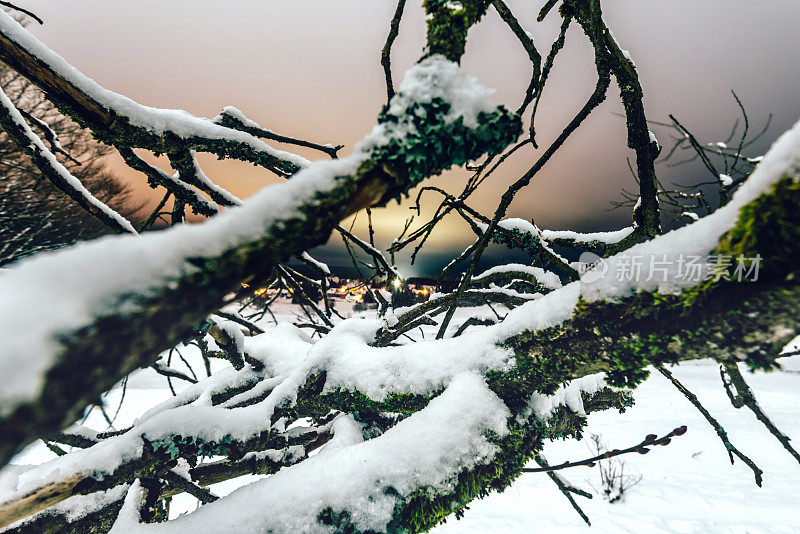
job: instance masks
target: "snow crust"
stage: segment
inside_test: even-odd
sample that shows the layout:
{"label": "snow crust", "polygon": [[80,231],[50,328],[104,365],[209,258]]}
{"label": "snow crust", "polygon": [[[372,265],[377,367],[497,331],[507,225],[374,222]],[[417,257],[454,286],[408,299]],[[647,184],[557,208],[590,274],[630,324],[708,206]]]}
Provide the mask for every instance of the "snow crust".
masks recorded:
{"label": "snow crust", "polygon": [[480,125],[478,119],[481,114],[496,111],[497,105],[488,98],[496,91],[482,86],[476,78],[467,74],[455,63],[440,55],[434,55],[424,59],[408,70],[396,93],[388,105],[387,113],[398,118],[397,122],[382,123],[375,126],[371,133],[354,146],[356,151],[369,152],[375,148],[388,144],[391,139],[401,140],[418,129],[405,111],[416,103],[428,103],[438,98],[450,104],[450,109],[443,119],[447,124],[460,119],[467,128],[476,128]]}
{"label": "snow crust", "polygon": [[263,128],[261,125],[249,118],[239,109],[233,106],[225,106],[220,114],[212,119],[213,122],[220,122],[223,118],[224,115],[231,116],[243,124],[248,127],[271,132],[271,130]]}
{"label": "snow crust", "polygon": [[330,276],[331,272],[328,265],[314,258],[306,252],[303,252],[301,255],[303,259],[310,263],[314,265],[326,275]]}
{"label": "snow crust", "polygon": [[507,432],[506,421],[509,414],[503,402],[486,386],[481,377],[471,373],[463,373],[454,379],[450,386],[425,409],[404,420],[381,436],[362,443],[346,446],[317,455],[272,476],[239,489],[225,498],[166,524],[134,525],[125,521],[126,533],[152,532],[189,533],[194,534],[227,532],[258,533],[272,530],[284,532],[332,532],[333,528],[317,523],[317,515],[328,506],[335,511],[348,510],[352,522],[361,530],[384,531],[398,499],[386,488],[392,488],[401,496],[407,496],[417,488],[428,487],[430,491],[444,493],[452,491],[458,472],[492,458],[496,448],[484,436],[489,431],[503,437]]}
{"label": "snow crust", "polygon": [[490,268],[478,275],[473,277],[472,280],[477,281],[497,273],[516,272],[524,272],[534,277],[539,284],[549,289],[557,289],[562,287],[562,283],[556,274],[538,267],[520,264],[505,264]]}
{"label": "snow crust", "polygon": [[445,122],[452,122],[462,117],[464,125],[470,128],[477,128],[479,124],[478,118],[481,113],[491,113],[498,108],[489,98],[495,91],[480,84],[476,78],[467,74],[459,68],[457,64],[440,55],[433,55],[423,60],[409,70],[397,91],[398,97],[392,99],[389,105],[389,114],[402,117],[411,104],[429,102],[437,98],[441,98],[450,104],[451,108],[445,118]]}
{"label": "snow crust", "polygon": [[[379,124],[356,147],[353,153],[342,159],[316,162],[294,175],[291,180],[266,187],[240,207],[234,207],[200,225],[180,225],[169,230],[135,238],[107,237],[55,253],[41,254],[22,262],[0,280],[0,332],[6,340],[0,356],[0,375],[7,379],[0,393],[0,412],[6,412],[18,403],[35,397],[41,386],[43,374],[51,366],[59,348],[58,337],[92,322],[92,318],[115,310],[124,294],[136,293],[145,294],[195,268],[185,260],[195,257],[214,257],[242,243],[258,239],[277,221],[289,219],[316,195],[334,188],[337,177],[352,175],[375,147],[406,134],[413,125],[408,120],[393,124]],[[463,120],[465,125],[478,126],[478,114],[497,108],[487,99],[491,91],[480,86],[476,79],[463,73],[457,65],[441,56],[431,56],[410,69],[390,105],[394,110],[405,110],[411,103],[440,98],[452,103],[446,121]],[[99,87],[37,41],[3,12],[0,16],[0,29],[21,42],[34,54],[46,60],[85,91],[141,118],[154,127],[187,132],[202,125],[216,132],[220,127],[212,122],[189,117],[182,113],[145,108]],[[39,304],[46,301],[51,304],[43,309]]]}
{"label": "snow crust", "polygon": [[[98,511],[107,505],[119,500],[124,495],[126,495],[131,485],[127,484],[121,484],[108,490],[91,493],[87,495],[77,495],[69,498],[48,508],[41,513],[62,515],[69,522],[75,522],[94,512]],[[35,521],[40,514],[35,514],[25,519],[11,524],[7,528],[13,528],[28,522]]]}
{"label": "snow crust", "polygon": [[239,324],[232,321],[224,321],[217,324],[220,330],[224,331],[236,345],[237,354],[243,354],[244,348],[244,335]]}
{"label": "snow crust", "polygon": [[[327,372],[325,390],[330,391],[338,388],[360,391],[375,400],[383,400],[391,394],[413,394],[428,395],[448,385],[454,377],[466,371],[485,373],[491,370],[509,370],[514,363],[510,350],[498,348],[492,338],[486,338],[482,331],[469,332],[459,337],[442,340],[423,340],[413,344],[385,347],[373,347],[368,345],[383,322],[376,320],[354,318],[337,324],[326,337],[316,342],[309,351],[307,365],[311,368],[324,368]],[[475,347],[471,350],[464,350],[465,347]]]}
{"label": "snow crust", "polygon": [[130,486],[126,493],[123,505],[109,533],[110,534],[125,534],[132,531],[139,524],[141,504],[145,497],[144,490],[141,485],[140,480],[136,479]]}
{"label": "snow crust", "polygon": [[[498,227],[511,231],[517,231],[535,236],[539,236],[540,232],[539,228],[531,222],[521,218],[507,218],[498,222]],[[488,227],[488,224],[479,222],[474,223],[484,232]]]}
{"label": "snow crust", "polygon": [[518,420],[523,421],[534,415],[538,420],[547,420],[555,409],[564,405],[577,414],[586,415],[581,394],[585,393],[591,395],[597,392],[605,386],[604,373],[597,374],[588,375],[572,381],[558,389],[552,396],[537,394],[531,396],[525,409],[517,416]]}
{"label": "snow crust", "polygon": [[328,454],[334,450],[358,444],[364,442],[363,429],[363,425],[355,420],[350,414],[341,414],[334,419],[332,426],[333,438],[320,450],[318,454]]}
{"label": "snow crust", "polygon": [[614,244],[619,242],[626,238],[634,231],[634,227],[630,226],[616,231],[583,233],[564,230],[542,230],[541,235],[545,240],[562,239],[568,239],[579,243],[600,242],[608,244]]}
{"label": "snow crust", "polygon": [[508,218],[499,222],[498,226],[508,230],[516,230],[524,233],[528,233],[535,236],[540,234],[539,229],[532,223],[524,219],[518,218]]}

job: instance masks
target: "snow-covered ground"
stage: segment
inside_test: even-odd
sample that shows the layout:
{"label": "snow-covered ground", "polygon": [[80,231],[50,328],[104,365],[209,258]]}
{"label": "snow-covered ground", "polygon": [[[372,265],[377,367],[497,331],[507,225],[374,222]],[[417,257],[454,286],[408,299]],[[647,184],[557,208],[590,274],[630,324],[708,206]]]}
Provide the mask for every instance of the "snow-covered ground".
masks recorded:
{"label": "snow-covered ground", "polygon": [[[592,521],[593,528],[588,528],[545,474],[524,474],[510,489],[475,502],[462,520],[451,519],[433,531],[439,534],[462,533],[597,532],[666,533],[800,533],[800,467],[747,409],[733,409],[722,388],[717,365],[710,361],[696,361],[675,368],[673,372],[726,428],[732,442],[764,471],[764,487],[756,487],[751,471],[738,460],[732,467],[723,446],[714,431],[690,403],[664,378],[656,373],[635,391],[636,405],[622,414],[612,411],[591,414],[584,441],[561,441],[547,445],[544,453],[551,464],[590,457],[589,436],[597,433],[610,449],[627,447],[640,442],[647,433],[663,435],[678,426],[687,424],[689,431],[665,447],[656,447],[647,455],[630,454],[620,457],[628,474],[642,477],[640,482],[626,491],[624,501],[611,504],[600,496],[600,468],[575,467],[560,473],[573,484],[596,495],[591,501],[576,495],[576,499]],[[800,356],[783,360],[784,371],[746,375],[762,407],[783,431],[800,446],[800,404]],[[165,378],[148,369],[131,375],[115,426],[122,429],[147,409],[171,397]],[[17,464],[38,464],[55,457],[42,443],[32,446],[14,460]],[[184,494],[173,499],[170,512],[173,516],[193,510],[198,505],[195,499]],[[224,495],[255,478],[244,477],[210,487],[215,494]],[[297,320],[297,307],[281,301],[274,309],[279,320]],[[117,410],[122,392],[118,386],[105,397],[106,410],[112,415]],[[106,431],[107,425],[99,410],[93,410],[84,424],[92,428]],[[182,352],[197,374],[204,376],[203,367],[190,347]],[[352,305],[343,301],[336,305],[344,315],[352,314]],[[182,371],[188,370],[176,359],[172,366]],[[180,381],[172,381],[177,390],[182,389]],[[228,364],[214,361],[215,368]],[[472,315],[475,309],[462,312]]]}
{"label": "snow-covered ground", "polygon": [[[800,533],[800,466],[746,408],[737,410],[732,407],[722,387],[717,365],[709,360],[684,363],[672,372],[725,427],[733,444],[752,459],[764,472],[763,488],[756,487],[751,470],[738,460],[731,466],[724,447],[712,428],[689,402],[660,374],[655,373],[635,391],[636,405],[622,414],[612,411],[591,414],[584,440],[549,443],[543,452],[551,464],[590,457],[589,434],[599,434],[610,448],[623,448],[639,443],[647,433],[665,434],[677,426],[688,425],[688,432],[665,447],[656,447],[647,455],[630,454],[619,457],[630,474],[643,476],[639,483],[627,491],[623,501],[610,504],[597,494],[600,487],[600,468],[577,467],[560,472],[574,485],[595,494],[593,499],[574,497],[592,521],[591,529],[586,525],[547,476],[542,474],[525,474],[509,489],[474,503],[462,520],[451,520],[433,531],[438,534],[473,533],[587,532],[664,533]],[[770,373],[745,374],[761,406],[777,426],[800,447],[800,357],[783,359],[784,370]]]}

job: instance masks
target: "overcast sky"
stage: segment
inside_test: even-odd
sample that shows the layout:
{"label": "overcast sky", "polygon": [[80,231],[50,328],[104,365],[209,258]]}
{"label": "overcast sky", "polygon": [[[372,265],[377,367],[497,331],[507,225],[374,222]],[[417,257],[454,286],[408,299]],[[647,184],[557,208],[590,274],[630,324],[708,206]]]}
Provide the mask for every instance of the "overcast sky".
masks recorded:
{"label": "overcast sky", "polygon": [[[45,19],[44,27],[29,26],[40,39],[102,85],[151,106],[181,108],[202,116],[215,116],[223,106],[234,105],[268,129],[316,141],[351,145],[370,130],[386,97],[379,56],[396,2],[383,0],[40,0],[23,4]],[[800,1],[791,0],[605,0],[605,18],[623,48],[629,50],[637,66],[645,92],[646,112],[651,120],[665,120],[670,112],[706,141],[725,138],[738,112],[729,90],[737,92],[758,127],[773,113],[773,126],[762,142],[752,147],[756,156],[800,116]],[[513,203],[509,215],[535,219],[540,227],[588,230],[612,229],[629,223],[629,213],[606,211],[623,186],[634,187],[625,159],[633,154],[625,147],[625,131],[616,87],[612,87],[609,98]],[[464,67],[497,92],[496,99],[516,109],[529,79],[530,67],[520,45],[491,9],[485,20],[470,33]],[[554,138],[591,93],[595,82],[591,46],[575,24],[545,92],[537,119],[540,147]],[[419,1],[409,0],[393,56],[395,80],[419,57],[424,41],[424,17]],[[207,161],[206,174],[239,196],[247,197],[275,179],[259,169],[235,163]],[[504,188],[529,167],[542,149],[519,153],[473,197],[472,206],[490,214]],[[543,24],[535,21],[542,1],[508,0],[509,5],[545,56],[561,22],[554,11]],[[444,223],[430,241],[429,262],[467,244],[472,234],[456,219]],[[380,239],[386,242],[397,233],[409,211],[405,205],[383,209],[375,220]],[[696,169],[658,167],[663,182],[697,180]],[[467,173],[456,170],[431,181],[457,193]],[[150,195],[142,177],[119,168],[143,195]]]}

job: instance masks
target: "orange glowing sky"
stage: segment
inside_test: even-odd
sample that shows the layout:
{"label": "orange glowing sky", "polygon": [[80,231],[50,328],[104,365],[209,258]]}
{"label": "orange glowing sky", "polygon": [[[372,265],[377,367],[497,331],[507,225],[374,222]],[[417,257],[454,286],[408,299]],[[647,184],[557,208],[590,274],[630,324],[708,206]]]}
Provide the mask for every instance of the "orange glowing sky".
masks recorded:
{"label": "orange glowing sky", "polygon": [[[97,82],[147,105],[184,109],[201,116],[215,116],[223,106],[234,105],[265,127],[287,135],[350,146],[371,128],[386,95],[379,58],[395,3],[389,0],[94,0],[41,0],[23,4],[45,19],[44,27],[29,26],[34,34]],[[753,148],[758,153],[800,116],[800,42],[795,35],[800,24],[800,3],[795,0],[605,0],[605,17],[623,48],[629,49],[641,75],[649,118],[662,121],[671,112],[709,142],[725,137],[737,111],[728,91],[735,89],[759,126],[770,112],[775,114],[774,125],[764,142]],[[512,205],[509,216],[533,217],[542,228],[609,229],[627,224],[629,213],[605,211],[623,186],[634,186],[626,164],[625,130],[615,86],[604,103]],[[487,85],[497,88],[496,99],[516,109],[529,79],[530,69],[524,51],[492,10],[483,22],[471,32],[464,67]],[[577,26],[568,33],[566,48],[554,71],[537,118],[540,147],[553,139],[592,91],[595,79],[591,48]],[[204,159],[206,174],[238,196],[245,198],[276,179],[262,170],[241,164]],[[419,1],[410,0],[393,55],[395,81],[419,57],[424,40],[424,18]],[[504,171],[495,175],[472,200],[470,205],[489,214],[504,188],[529,167],[542,148],[514,155]],[[535,21],[542,1],[509,0],[509,5],[545,56],[560,21],[553,12],[543,24]],[[446,221],[430,240],[431,253],[462,248],[472,237],[467,228],[455,219]],[[375,220],[379,241],[385,243],[399,231],[409,212],[407,204],[381,210]],[[664,182],[697,179],[696,169],[659,167]],[[466,171],[454,171],[430,181],[457,193]],[[153,198],[142,177],[114,162],[114,166],[143,195]]]}

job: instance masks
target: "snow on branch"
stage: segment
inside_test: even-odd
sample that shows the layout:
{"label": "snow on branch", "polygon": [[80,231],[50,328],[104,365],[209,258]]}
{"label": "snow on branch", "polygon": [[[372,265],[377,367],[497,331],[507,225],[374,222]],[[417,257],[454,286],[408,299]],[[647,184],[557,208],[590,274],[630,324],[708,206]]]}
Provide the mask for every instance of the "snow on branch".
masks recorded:
{"label": "snow on branch", "polygon": [[[137,234],[130,222],[91,194],[76,177],[69,172],[44,145],[41,140],[32,130],[19,111],[4,92],[0,88],[0,125],[23,152],[27,153],[33,162],[52,183],[105,225],[119,233]],[[9,17],[3,11],[0,17]],[[54,143],[56,147],[61,146]]]}
{"label": "snow on branch", "polygon": [[[432,401],[427,408],[404,420],[381,436],[363,443],[320,454],[204,507],[205,513],[188,515],[169,524],[170,532],[215,533],[225,529],[222,522],[233,516],[258,530],[327,532],[331,529],[316,519],[327,511],[349,511],[348,521],[359,531],[383,531],[393,518],[395,505],[401,499],[408,499],[421,487],[433,492],[445,492],[450,490],[459,472],[491,459],[497,448],[485,437],[488,431],[498,436],[505,436],[508,412],[503,404],[486,386],[481,378],[473,374],[461,374],[456,377],[444,393]],[[158,531],[166,526],[142,524],[125,531],[129,533]]]}
{"label": "snow on branch", "polygon": [[212,200],[218,204],[226,206],[233,206],[240,205],[242,201],[221,187],[212,182],[205,174],[199,164],[194,150],[185,150],[170,154],[169,158],[172,165],[177,171],[175,179],[193,186],[199,190],[207,193]]}
{"label": "snow on branch", "polygon": [[58,134],[44,121],[38,118],[24,110],[18,108],[18,110],[25,119],[31,123],[36,125],[39,129],[43,131],[45,138],[50,145],[52,151],[63,155],[78,166],[82,165],[81,162],[72,157],[63,147],[60,142]]}
{"label": "snow on branch", "polygon": [[343,147],[342,145],[334,146],[329,144],[322,145],[277,134],[271,130],[262,128],[259,124],[246,117],[243,112],[232,106],[226,106],[218,116],[212,119],[212,122],[234,129],[244,131],[260,138],[269,139],[277,142],[296,145],[317,150],[325,153],[334,158],[338,157],[338,152]]}
{"label": "snow on branch", "polygon": [[82,125],[90,127],[100,139],[110,144],[144,148],[161,153],[170,153],[176,149],[193,149],[213,153],[221,157],[234,157],[263,166],[284,176],[295,172],[308,164],[307,160],[299,156],[273,148],[249,133],[221,125],[211,120],[196,117],[182,110],[159,109],[146,106],[106,89],[82,73],[35,38],[7,13],[1,12],[0,17],[0,58],[43,90],[56,105]]}
{"label": "snow on branch", "polygon": [[149,183],[152,187],[163,186],[182,202],[190,207],[194,213],[209,216],[217,214],[221,208],[213,201],[208,200],[193,187],[177,176],[172,175],[148,163],[138,156],[131,148],[120,146],[118,150],[128,166],[135,170],[142,172],[147,178]]}
{"label": "snow on branch", "polygon": [[540,288],[545,292],[557,289],[563,286],[557,275],[551,272],[538,267],[519,264],[506,264],[493,267],[472,278],[471,283],[482,288],[492,284],[513,282],[515,280],[522,280]]}
{"label": "snow on branch", "polygon": [[[762,285],[754,286],[745,296],[737,289],[737,301],[725,300],[721,306],[693,304],[704,316],[676,317],[693,325],[692,330],[664,316],[670,309],[661,309],[661,321],[636,322],[636,314],[648,313],[648,306],[656,309],[678,290],[690,290],[694,287],[675,278],[668,282],[642,281],[613,284],[606,279],[596,287],[575,282],[511,311],[503,322],[460,337],[458,349],[447,346],[454,340],[432,340],[407,346],[381,348],[368,346],[381,322],[354,318],[339,324],[325,338],[312,345],[298,333],[293,334],[297,341],[286,346],[294,354],[274,352],[277,338],[284,344],[293,337],[283,329],[245,339],[245,351],[262,361],[265,368],[286,378],[266,381],[267,399],[238,409],[237,416],[218,408],[186,405],[209,388],[198,383],[172,405],[144,417],[141,427],[126,437],[93,446],[116,451],[118,443],[135,444],[142,429],[157,444],[177,432],[225,444],[225,435],[240,441],[255,432],[264,432],[263,413],[277,408],[285,398],[300,398],[305,379],[314,373],[324,373],[322,383],[308,394],[321,394],[326,404],[352,409],[365,404],[383,411],[401,409],[403,394],[409,399],[442,394],[431,401],[422,400],[423,409],[385,434],[386,439],[371,440],[362,446],[369,451],[402,432],[403,443],[416,434],[412,423],[436,413],[437,398],[449,398],[448,405],[457,403],[446,395],[464,381],[464,376],[481,385],[493,401],[485,405],[474,404],[475,392],[469,394],[472,409],[492,409],[475,417],[497,416],[496,401],[506,411],[504,424],[531,409],[540,417],[565,404],[576,413],[586,411],[582,395],[600,391],[595,377],[579,386],[577,398],[573,389],[554,395],[558,402],[548,401],[545,409],[541,395],[554,385],[592,369],[616,370],[615,360],[584,360],[588,354],[620,354],[618,343],[631,354],[636,354],[636,343],[647,344],[647,354],[660,359],[631,362],[638,366],[666,361],[677,353],[679,358],[716,356],[727,357],[739,347],[746,347],[746,354],[752,354],[753,343],[762,344],[761,350],[777,347],[798,330],[797,285],[772,294]],[[719,246],[720,238],[734,228],[756,200],[776,198],[783,176],[795,177],[800,167],[800,125],[782,137],[745,187],[735,196],[731,204],[699,222],[638,246],[639,253],[705,253]],[[444,480],[451,480],[463,469],[480,472],[480,463],[476,463],[474,450],[469,447],[485,438],[486,426],[478,433],[464,434],[462,444],[446,441],[447,449],[464,455],[447,461],[451,467],[442,470],[441,456],[433,455],[439,477],[435,481],[424,476],[392,479],[391,487],[399,493],[383,493],[412,507],[414,489],[443,488]],[[342,500],[336,500],[322,516],[327,521],[353,521],[361,529],[360,517],[369,525],[397,517],[387,507],[375,512],[360,500],[354,505],[346,501],[349,486],[337,490]],[[296,483],[306,485],[308,472],[320,473],[309,466],[325,460],[323,456],[311,463],[306,462],[262,483],[267,495],[290,491]],[[247,501],[249,510],[261,510],[253,504],[254,495],[242,489],[233,496],[216,501],[209,510],[234,510]],[[568,373],[546,374],[546,382],[527,382],[548,359],[552,353]],[[191,428],[188,411],[216,409],[218,425]],[[179,520],[195,529],[211,511]],[[709,339],[728,339],[730,344],[717,353],[705,342]],[[66,473],[56,467],[63,462],[78,462],[77,456],[57,460],[44,471]],[[605,319],[613,319],[617,340],[604,335]],[[258,514],[253,521],[290,521],[278,511],[265,519]],[[568,350],[576,350],[582,359],[570,363]],[[484,382],[476,374],[510,379]],[[596,318],[582,313],[586,306],[595,306]],[[257,409],[261,423],[256,425],[247,422]],[[527,392],[534,401],[519,402],[521,390]],[[257,399],[261,388],[247,387],[248,394]],[[648,295],[647,291],[660,291],[662,302]],[[785,285],[783,275],[766,281]],[[384,477],[386,473],[361,470],[368,475]],[[689,331],[685,338],[669,334],[676,331]],[[635,321],[630,320],[620,309],[630,309]],[[31,480],[42,480],[41,472],[30,474]],[[314,478],[313,487],[323,487],[325,482]],[[367,463],[381,470],[386,462]],[[664,330],[668,335],[664,338],[651,336]],[[336,478],[354,483],[352,475]],[[219,388],[223,376],[212,378]],[[162,527],[142,525],[136,528],[157,529]],[[97,460],[85,463],[97,469]],[[248,367],[236,373],[253,373]],[[100,457],[113,460],[114,455],[104,454]],[[431,361],[430,353],[443,356]],[[747,322],[732,323],[743,316]],[[737,334],[724,330],[732,326]],[[419,410],[409,403],[406,409]],[[749,311],[759,309],[757,317]],[[223,402],[239,403],[232,398]],[[639,333],[650,332],[644,339]],[[607,261],[621,261],[618,256]],[[491,455],[483,459],[491,463]]]}
{"label": "snow on branch", "polygon": [[[380,346],[380,337],[392,320],[345,319],[314,343],[301,329],[285,324],[247,338],[232,324],[218,326],[219,340],[236,353],[236,365],[196,383],[140,418],[131,429],[88,441],[86,447],[22,474],[12,497],[0,505],[0,517],[6,523],[73,494],[132,484],[114,528],[118,531],[218,532],[230,529],[231,517],[260,531],[424,531],[489,490],[506,488],[545,440],[575,435],[592,408],[625,406],[625,394],[605,386],[594,373],[605,372],[608,385],[636,385],[653,365],[709,356],[725,361],[741,359],[753,367],[771,367],[781,347],[800,330],[800,284],[790,276],[800,259],[797,209],[800,198],[800,123],[782,137],[727,206],[694,223],[606,259],[592,276],[562,286],[546,272],[518,269],[551,291],[515,307],[498,323],[451,338],[431,339],[408,345]],[[345,159],[308,165],[287,182],[266,188],[256,197],[200,226],[176,228],[144,238],[112,238],[28,261],[0,278],[0,334],[4,339],[0,375],[12,377],[0,392],[0,452],[4,461],[32,437],[62,428],[82,407],[132,369],[156,363],[157,354],[206,326],[206,319],[243,282],[325,240],[343,217],[400,195],[429,175],[506,147],[520,130],[518,120],[486,101],[487,92],[442,56],[432,54],[410,71],[370,135]],[[175,458],[224,456],[207,471],[181,472],[182,490],[204,495],[202,485],[258,470],[257,461],[267,462],[272,475],[164,525],[140,523],[140,508],[168,491]],[[429,47],[458,60],[469,24],[484,14],[487,2],[430,2]],[[712,253],[764,258],[765,268],[757,285],[712,278],[699,282],[679,276],[677,257]],[[611,54],[619,81],[638,87],[634,66],[588,10],[575,11],[603,58]],[[480,240],[484,245],[497,231],[541,241],[539,230],[526,221],[505,220],[498,211]],[[662,277],[614,278],[632,256],[644,262],[671,259]],[[491,286],[468,289],[472,268],[450,303],[448,319],[465,293],[522,298],[513,288]],[[640,96],[633,90],[623,98],[629,118],[644,120]],[[649,145],[635,142],[646,168],[654,156]],[[168,151],[174,159],[194,156],[183,144]],[[43,311],[38,304],[57,290],[63,297]],[[368,414],[370,429],[359,427],[364,423],[337,412]],[[433,311],[419,306],[412,320],[432,320]],[[439,24],[453,25],[460,40],[436,29]],[[194,161],[183,160],[183,178],[193,174]],[[504,272],[497,271],[475,279],[478,284]]]}
{"label": "snow on branch", "polygon": [[[543,239],[540,229],[535,224],[520,218],[509,218],[498,221],[489,239],[494,243],[506,245],[510,248],[519,249],[531,255],[540,266],[563,276],[568,280],[576,280],[578,274],[568,261],[551,249],[547,241]],[[480,232],[479,237],[487,231],[491,224],[484,222],[475,222],[473,229]]]}
{"label": "snow on branch", "polygon": [[617,245],[635,232],[635,226],[630,226],[617,231],[584,233],[562,230],[542,230],[540,236],[551,245],[564,247],[575,248],[592,251],[604,256],[607,250],[615,250],[614,245]]}
{"label": "snow on branch", "polygon": [[[323,242],[339,221],[361,209],[399,196],[424,177],[421,168],[433,174],[507,144],[517,134],[520,124],[503,109],[486,101],[488,92],[451,62],[437,56],[427,58],[410,70],[381,121],[348,158],[311,164],[286,182],[267,187],[241,207],[233,208],[202,225],[184,226],[134,239],[104,239],[50,256],[31,259],[0,280],[2,305],[0,329],[14,332],[3,347],[2,374],[13,379],[0,393],[1,412],[22,424],[24,416],[14,406],[52,395],[65,395],[73,410],[135,368],[152,363],[155,355],[178,342],[195,325],[219,308],[224,296],[250,277],[260,275],[266,268]],[[87,384],[86,366],[106,369],[107,382]],[[426,146],[456,138],[462,144],[444,153]],[[76,415],[74,411],[59,414],[49,413],[50,425],[60,426]],[[57,291],[61,298],[43,310],[36,304]],[[3,457],[14,452],[20,442],[3,449]],[[411,120],[405,115],[431,107]],[[129,348],[121,338],[138,339]]]}
{"label": "snow on branch", "polygon": [[[362,444],[358,424],[343,415],[329,420],[327,427],[301,432],[296,429],[283,433],[292,445],[282,453],[280,448],[244,454],[241,461],[204,465],[188,470],[191,480],[203,485],[242,475],[240,464],[247,470],[250,459],[263,458],[289,466],[305,458],[309,450],[319,446],[318,437],[331,430],[333,436],[317,457],[294,468],[284,469],[282,475],[252,489],[246,500],[258,499],[261,504],[249,507],[256,522],[270,521],[271,528],[290,531],[296,520],[313,525],[313,519],[329,508],[336,514],[341,510],[364,515],[373,527],[359,526],[360,530],[376,528],[393,520],[394,506],[360,507],[364,499],[393,503],[414,503],[409,497],[423,487],[429,492],[447,494],[460,471],[490,460],[499,447],[494,442],[507,433],[508,410],[477,374],[470,372],[456,373],[445,391],[425,408],[389,430],[381,437]],[[195,396],[183,393],[181,400],[171,399],[131,430],[81,451],[52,461],[26,473],[5,505],[0,503],[0,519],[8,518],[17,495],[37,495],[46,490],[61,500],[77,491],[78,486],[96,491],[108,484],[128,484],[142,473],[152,472],[160,454],[194,443],[203,444],[212,433],[229,435],[241,419],[241,409],[225,410],[219,407],[220,417],[199,425],[193,423],[207,407],[186,403]],[[295,491],[308,491],[309,480],[328,496],[309,508]],[[603,384],[594,379],[581,381],[571,389],[590,397],[600,392]],[[281,493],[286,491],[294,495],[295,506],[277,513],[285,504],[272,509],[273,492]],[[552,399],[550,412],[538,414],[545,420],[560,419],[556,411],[568,401],[562,396]],[[215,376],[189,389],[198,394],[204,386],[220,392],[223,383]],[[236,447],[240,454],[253,446],[276,446],[279,442],[272,438],[260,438],[248,446],[241,443]],[[226,496],[220,509],[231,514],[242,502]],[[247,370],[228,374],[224,382],[229,386],[239,382]],[[247,409],[255,424],[264,403],[255,403]],[[76,489],[64,492],[65,485],[55,486],[57,480],[66,480]],[[385,461],[402,451],[401,464]],[[425,447],[414,446],[414,440],[425,440]],[[272,403],[286,393],[276,390]],[[36,516],[25,523],[37,524]],[[287,451],[300,448],[288,458]],[[420,463],[419,451],[426,451]],[[455,425],[456,418],[466,424]],[[331,491],[338,497],[330,501]],[[284,361],[299,361],[296,356]]]}

